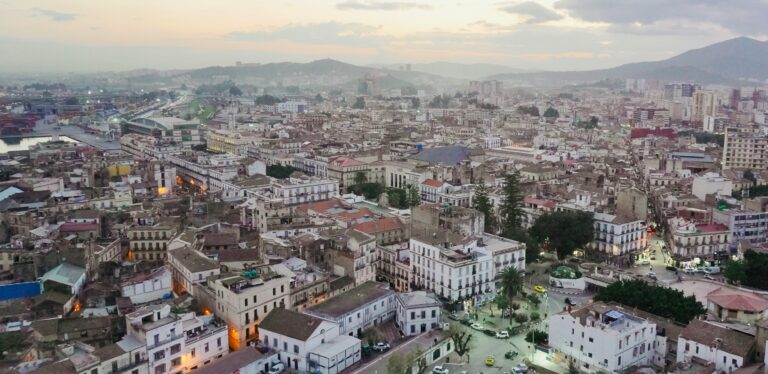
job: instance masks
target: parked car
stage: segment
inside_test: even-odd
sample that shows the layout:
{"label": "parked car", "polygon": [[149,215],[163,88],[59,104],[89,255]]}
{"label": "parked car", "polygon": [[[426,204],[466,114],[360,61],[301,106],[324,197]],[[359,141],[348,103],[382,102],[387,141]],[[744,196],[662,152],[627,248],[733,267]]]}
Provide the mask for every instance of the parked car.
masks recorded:
{"label": "parked car", "polygon": [[697,271],[695,269],[691,268],[685,268],[683,271],[684,273],[689,274],[693,274]]}
{"label": "parked car", "polygon": [[278,363],[273,363],[268,372],[268,374],[278,374],[283,372],[285,368],[284,364],[281,362],[276,362]]}
{"label": "parked car", "polygon": [[497,331],[496,336],[498,338],[505,339],[510,337],[509,332],[506,330],[502,330],[498,332]]}
{"label": "parked car", "polygon": [[642,259],[637,261],[637,264],[642,265],[648,265],[650,264],[650,260],[646,259]]}
{"label": "parked car", "polygon": [[505,309],[502,313],[501,317],[504,318],[509,318],[511,315],[511,311],[509,309]]}
{"label": "parked car", "polygon": [[382,352],[390,349],[390,344],[387,342],[379,342],[374,345],[373,349],[376,351]]}
{"label": "parked car", "polygon": [[509,359],[513,359],[519,355],[519,353],[515,351],[509,351],[505,353],[505,358]]}
{"label": "parked car", "polygon": [[535,291],[542,294],[547,292],[546,288],[543,287],[539,285],[536,285],[533,287],[534,291]]}
{"label": "parked car", "polygon": [[484,326],[482,324],[478,323],[474,323],[469,326],[473,329],[480,331],[482,331],[484,330]]}
{"label": "parked car", "polygon": [[491,329],[482,329],[483,333],[489,336],[496,336],[497,332]]}
{"label": "parked car", "polygon": [[448,369],[443,367],[444,366],[435,366],[432,371],[433,374],[449,374],[449,370]]}
{"label": "parked car", "polygon": [[703,277],[708,280],[713,280],[714,282],[715,278],[708,274]]}
{"label": "parked car", "polygon": [[456,321],[458,320],[458,317],[456,313],[454,311],[452,314],[451,312],[448,316],[449,319]]}
{"label": "parked car", "polygon": [[489,355],[485,360],[485,365],[488,366],[493,366],[495,363],[495,356],[491,355]]}
{"label": "parked car", "polygon": [[649,272],[645,275],[649,278],[652,279],[657,279],[657,274],[656,276],[655,272]]}
{"label": "parked car", "polygon": [[512,370],[512,374],[523,374],[523,372],[517,367],[513,367]]}
{"label": "parked car", "polygon": [[529,369],[526,364],[522,363],[521,363],[517,365],[517,367],[521,372],[526,373],[527,373]]}

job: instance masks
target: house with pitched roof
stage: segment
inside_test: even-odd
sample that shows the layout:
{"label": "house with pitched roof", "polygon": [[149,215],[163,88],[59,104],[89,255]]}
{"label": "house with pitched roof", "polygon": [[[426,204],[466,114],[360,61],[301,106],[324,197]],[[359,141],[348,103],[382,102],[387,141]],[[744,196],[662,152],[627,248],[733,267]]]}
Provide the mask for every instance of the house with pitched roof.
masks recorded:
{"label": "house with pitched roof", "polygon": [[762,319],[768,315],[768,299],[754,293],[750,292],[741,291],[737,289],[720,287],[707,294],[707,307],[708,311],[716,316],[719,320],[726,321],[736,321],[748,324],[753,324],[758,320]]}

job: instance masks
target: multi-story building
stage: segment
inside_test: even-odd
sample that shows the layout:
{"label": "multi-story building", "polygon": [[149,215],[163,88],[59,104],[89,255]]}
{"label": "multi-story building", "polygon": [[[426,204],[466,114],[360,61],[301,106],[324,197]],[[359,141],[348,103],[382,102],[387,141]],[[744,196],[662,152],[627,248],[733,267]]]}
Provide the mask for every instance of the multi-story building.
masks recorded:
{"label": "multi-story building", "polygon": [[208,285],[212,290],[216,299],[215,314],[223,319],[229,327],[229,346],[234,350],[244,347],[246,343],[257,340],[259,336],[258,330],[259,322],[271,311],[277,308],[291,308],[290,287],[291,278],[273,271],[269,266],[263,266],[239,274],[233,273],[224,273],[208,278]]}
{"label": "multi-story building", "polygon": [[594,240],[591,244],[592,249],[608,256],[617,257],[624,256],[641,251],[647,246],[647,228],[643,221],[622,215],[613,215],[605,213],[595,213],[594,218]]}
{"label": "multi-story building", "polygon": [[400,330],[407,336],[415,335],[427,332],[440,327],[441,315],[441,303],[434,294],[423,291],[413,291],[415,292],[399,293],[396,296],[396,323]]}
{"label": "multi-story building", "polygon": [[147,303],[153,301],[160,300],[169,297],[172,291],[172,275],[170,270],[165,265],[152,270],[148,273],[138,273],[120,282],[121,296],[130,298],[131,302],[135,304]]}
{"label": "multi-story building", "polygon": [[717,173],[707,173],[702,176],[693,179],[692,188],[692,194],[702,201],[705,201],[707,195],[712,194],[712,195],[729,196],[731,195],[733,188],[733,182],[731,179],[724,177]]}
{"label": "multi-story building", "polygon": [[361,341],[354,337],[341,333],[338,324],[310,315],[283,309],[277,309],[268,315],[261,324],[260,328],[263,332],[262,341],[263,345],[277,352],[278,360],[284,363],[286,367],[290,368],[300,373],[314,372],[327,373],[339,373],[359,361],[361,357]]}
{"label": "multi-story building", "polygon": [[199,130],[200,124],[198,120],[193,120],[187,121],[179,118],[169,117],[140,117],[126,122],[122,124],[122,134],[135,133],[154,137],[159,140],[176,143],[188,148],[194,145],[202,144]]}
{"label": "multi-story building", "polygon": [[276,198],[280,199],[287,205],[293,205],[318,201],[327,200],[338,195],[339,191],[338,182],[333,180],[314,177],[308,177],[304,176],[299,178],[289,178],[282,180],[277,180],[273,181],[270,187],[270,191],[265,193],[265,198]]}
{"label": "multi-story building", "polygon": [[413,268],[413,283],[416,287],[432,291],[441,297],[455,301],[466,298],[493,297],[495,270],[494,260],[491,252],[474,238],[466,240],[460,235],[445,229],[434,229],[432,230],[419,230],[412,233],[409,247],[410,253],[410,261]]}
{"label": "multi-story building", "polygon": [[723,326],[710,323],[702,320],[694,319],[681,332],[677,342],[677,362],[691,362],[694,357],[701,362],[714,365],[713,371],[720,373],[731,373],[751,362],[755,351],[755,337],[747,333]]}
{"label": "multi-story building", "polygon": [[718,98],[716,92],[707,90],[700,90],[693,93],[692,114],[692,120],[700,122],[707,116],[716,117],[718,106]]}
{"label": "multi-story building", "polygon": [[702,224],[698,224],[691,222],[679,217],[674,217],[668,220],[668,225],[672,240],[669,247],[673,256],[681,260],[690,260],[698,257],[704,259],[712,257],[716,254],[721,253],[725,254],[730,253],[731,231],[728,227],[720,223]]}
{"label": "multi-story building", "polygon": [[764,170],[768,169],[768,136],[758,132],[735,128],[726,128],[725,132],[722,162],[722,166],[723,170],[737,168],[741,168],[753,170]]}
{"label": "multi-story building", "polygon": [[412,275],[413,271],[410,265],[410,252],[406,243],[384,246],[379,246],[377,250],[381,259],[378,264],[377,275],[391,284],[397,292],[409,292],[412,281]]}
{"label": "multi-story building", "polygon": [[167,304],[156,304],[143,307],[126,315],[127,335],[131,336],[146,346],[146,350],[150,374],[177,373],[186,373],[208,364],[217,358],[223,357],[230,351],[227,342],[227,327],[220,321],[208,318],[204,319],[196,316],[192,313],[176,314],[171,312],[171,306]]}
{"label": "multi-story building", "polygon": [[158,222],[152,217],[138,219],[137,223],[126,230],[126,234],[129,241],[129,251],[128,258],[134,260],[163,261],[167,258],[167,247],[168,243],[173,237],[176,231],[172,225],[162,222]]}
{"label": "multi-story building", "polygon": [[615,373],[632,366],[641,366],[649,364],[654,354],[656,335],[656,325],[645,319],[637,317],[617,306],[601,303],[593,303],[549,317],[549,343],[555,353],[564,355],[566,359],[575,360],[579,368],[586,372],[604,372]]}
{"label": "multi-story building", "polygon": [[206,282],[208,277],[220,274],[220,268],[217,263],[196,250],[186,247],[182,247],[169,252],[168,260],[172,270],[173,289],[176,294],[188,293],[193,296],[195,295],[195,286]]}
{"label": "multi-story building", "polygon": [[339,326],[339,334],[360,337],[364,331],[392,319],[395,314],[395,293],[386,284],[374,282],[368,282],[335,296],[323,302],[305,309],[304,313],[333,323]]}
{"label": "multi-story building", "polygon": [[715,210],[713,213],[713,221],[726,225],[730,232],[729,246],[731,253],[735,252],[740,242],[745,241],[749,243],[753,246],[759,246],[768,243],[768,212],[732,209],[730,210]]}

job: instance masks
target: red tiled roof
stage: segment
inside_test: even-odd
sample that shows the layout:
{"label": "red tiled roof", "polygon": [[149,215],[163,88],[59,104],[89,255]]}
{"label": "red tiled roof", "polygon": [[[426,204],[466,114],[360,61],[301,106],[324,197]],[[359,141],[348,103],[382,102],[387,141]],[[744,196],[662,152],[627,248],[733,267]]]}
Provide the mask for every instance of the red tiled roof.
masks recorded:
{"label": "red tiled roof", "polygon": [[355,225],[351,228],[369,234],[373,234],[381,232],[390,231],[400,229],[404,226],[402,224],[396,217],[385,218],[366,222]]}
{"label": "red tiled roof", "polygon": [[530,197],[525,197],[524,199],[524,203],[526,204],[530,204],[537,205],[549,208],[553,208],[556,206],[556,202],[549,200],[545,199],[541,199]]}
{"label": "red tiled roof", "polygon": [[59,228],[59,232],[75,232],[94,231],[99,229],[99,225],[95,223],[63,223]]}
{"label": "red tiled roof", "polygon": [[659,127],[653,129],[649,128],[635,128],[631,129],[630,139],[644,138],[651,135],[659,137],[666,137],[673,140],[676,136],[675,130],[671,128],[657,128]]}
{"label": "red tiled roof", "polygon": [[422,183],[422,184],[437,188],[442,187],[445,183],[444,181],[433,179],[428,179],[423,182]]}
{"label": "red tiled roof", "polygon": [[754,294],[727,289],[719,288],[706,295],[708,300],[724,308],[732,310],[737,310],[753,312],[762,312],[768,309],[768,300]]}

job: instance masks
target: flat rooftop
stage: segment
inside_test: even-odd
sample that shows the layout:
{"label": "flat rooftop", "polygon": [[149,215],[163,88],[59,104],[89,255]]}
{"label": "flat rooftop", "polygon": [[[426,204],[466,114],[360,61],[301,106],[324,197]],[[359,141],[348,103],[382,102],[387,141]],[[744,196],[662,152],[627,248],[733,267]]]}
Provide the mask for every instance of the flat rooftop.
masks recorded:
{"label": "flat rooftop", "polygon": [[320,316],[337,317],[342,316],[363,307],[372,302],[386,296],[394,294],[394,291],[388,288],[387,284],[370,281],[341,294],[331,298],[321,303],[306,309],[306,313]]}

